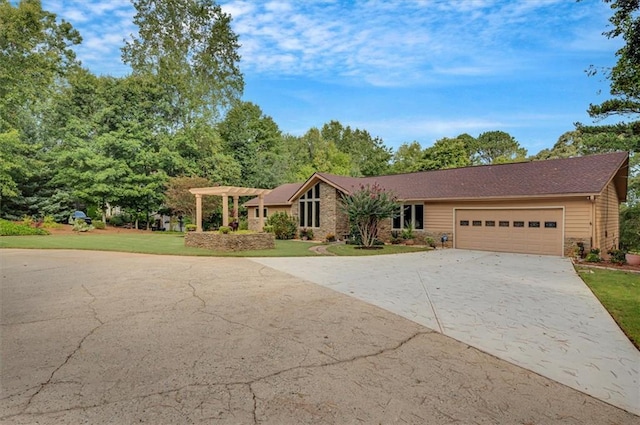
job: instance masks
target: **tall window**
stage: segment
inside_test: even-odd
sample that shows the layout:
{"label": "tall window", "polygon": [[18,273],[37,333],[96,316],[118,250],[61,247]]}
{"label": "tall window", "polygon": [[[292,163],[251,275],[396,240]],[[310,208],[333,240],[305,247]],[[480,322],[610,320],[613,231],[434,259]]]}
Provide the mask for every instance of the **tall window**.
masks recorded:
{"label": "tall window", "polygon": [[320,185],[319,183],[302,195],[299,200],[299,221],[300,227],[307,227],[316,228],[320,227]]}
{"label": "tall window", "polygon": [[[268,210],[269,209],[265,208],[263,210],[263,217],[266,218],[267,218],[268,214]],[[259,218],[259,208],[255,208],[255,218]]]}
{"label": "tall window", "polygon": [[420,230],[424,229],[424,204],[402,204],[400,207],[399,215],[392,220],[392,228],[395,230],[401,230],[407,228],[411,228]]}

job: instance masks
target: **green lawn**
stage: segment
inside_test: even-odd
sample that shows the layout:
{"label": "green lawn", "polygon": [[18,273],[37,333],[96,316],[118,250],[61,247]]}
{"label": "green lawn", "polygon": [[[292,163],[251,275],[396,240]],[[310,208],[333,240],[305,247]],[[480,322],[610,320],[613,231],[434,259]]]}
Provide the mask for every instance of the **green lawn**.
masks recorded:
{"label": "green lawn", "polygon": [[[184,247],[184,235],[177,233],[146,232],[144,233],[102,234],[82,233],[67,235],[43,236],[6,236],[0,237],[0,248],[53,249],[63,249],[113,251],[165,255],[245,257],[287,257],[316,256],[319,255],[309,250],[313,243],[294,240],[281,241],[276,239],[276,249],[233,252],[214,251],[198,248]],[[368,251],[362,250],[355,250],[352,245],[342,249],[338,249],[334,252],[338,255],[375,255],[417,251],[414,247],[387,247],[383,250]],[[340,245],[328,247],[332,250]]]}
{"label": "green lawn", "polygon": [[581,277],[604,306],[609,312],[632,342],[640,349],[640,274],[628,272],[586,268],[579,268],[578,271]]}

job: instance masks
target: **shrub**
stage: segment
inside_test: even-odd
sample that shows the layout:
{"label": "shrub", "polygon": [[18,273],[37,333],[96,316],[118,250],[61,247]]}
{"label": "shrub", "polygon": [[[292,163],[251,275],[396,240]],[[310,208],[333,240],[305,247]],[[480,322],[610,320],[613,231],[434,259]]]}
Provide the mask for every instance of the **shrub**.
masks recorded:
{"label": "shrub", "polygon": [[602,259],[599,254],[600,254],[600,250],[598,249],[591,249],[589,253],[586,257],[585,260],[587,262],[600,262],[603,260]]}
{"label": "shrub", "polygon": [[267,220],[267,225],[272,226],[276,239],[283,240],[293,239],[297,233],[297,223],[295,218],[291,216],[284,212],[277,212],[270,216]]}
{"label": "shrub", "polygon": [[271,225],[266,225],[263,227],[263,231],[266,233],[274,233],[274,227]]}
{"label": "shrub", "polygon": [[304,228],[300,230],[300,239],[304,239],[313,240],[314,236],[313,230],[311,229]]}
{"label": "shrub", "polygon": [[248,221],[246,218],[241,218],[240,217],[238,230],[249,230]]}
{"label": "shrub", "polygon": [[640,251],[640,203],[636,204],[636,205],[625,207],[621,210],[620,217],[620,244],[621,248],[631,251]]}
{"label": "shrub", "polygon": [[185,227],[186,231],[191,232],[195,231],[197,228],[198,227],[194,224],[188,223],[190,224],[186,224]]}
{"label": "shrub", "polygon": [[328,233],[325,237],[326,242],[331,243],[336,241],[336,238],[334,234],[330,233]]}
{"label": "shrub", "polygon": [[41,227],[49,229],[57,229],[62,227],[62,225],[61,224],[56,222],[54,217],[50,215],[46,215],[48,216],[45,216],[42,222]]}
{"label": "shrub", "polygon": [[435,248],[436,246],[435,240],[431,237],[426,237],[425,240],[426,244],[432,248]]}
{"label": "shrub", "polygon": [[357,245],[362,245],[362,239],[359,231],[357,226],[356,226],[352,224],[350,226],[350,232],[348,238],[345,242],[346,244]]}
{"label": "shrub", "polygon": [[22,224],[12,222],[4,219],[0,219],[0,236],[14,236],[37,235],[47,235],[50,233],[44,229],[40,228],[35,228]]}
{"label": "shrub", "polygon": [[219,228],[219,232],[222,234],[229,234],[231,230],[231,228],[227,226],[222,226]]}
{"label": "shrub", "polygon": [[20,223],[21,224],[27,226],[33,226],[34,221],[32,217],[30,216],[24,215]]}
{"label": "shrub", "polygon": [[623,250],[613,249],[607,252],[610,256],[609,261],[612,263],[620,265],[626,264],[626,252]]}
{"label": "shrub", "polygon": [[106,228],[106,224],[100,220],[96,220],[98,221],[93,221],[93,223],[92,223],[95,229],[98,229],[103,230]]}
{"label": "shrub", "polygon": [[79,218],[77,219],[76,219],[73,225],[73,231],[82,232],[87,232],[91,230],[93,230],[94,227],[92,225],[88,225],[85,221],[84,219]]}
{"label": "shrub", "polygon": [[132,221],[130,216],[126,214],[118,214],[110,217],[108,221],[110,225],[118,227],[131,222]]}
{"label": "shrub", "polygon": [[413,228],[409,226],[409,227],[403,229],[402,232],[402,239],[408,240],[414,238]]}

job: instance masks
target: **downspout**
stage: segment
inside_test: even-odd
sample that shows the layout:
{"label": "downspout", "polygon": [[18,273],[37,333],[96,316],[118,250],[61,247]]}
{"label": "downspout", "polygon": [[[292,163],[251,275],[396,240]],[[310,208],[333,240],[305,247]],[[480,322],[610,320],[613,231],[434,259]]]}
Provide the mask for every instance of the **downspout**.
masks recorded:
{"label": "downspout", "polygon": [[591,249],[595,248],[595,247],[599,246],[598,242],[599,242],[598,237],[596,215],[596,195],[590,195],[589,198],[591,202],[591,220],[592,224],[591,245]]}

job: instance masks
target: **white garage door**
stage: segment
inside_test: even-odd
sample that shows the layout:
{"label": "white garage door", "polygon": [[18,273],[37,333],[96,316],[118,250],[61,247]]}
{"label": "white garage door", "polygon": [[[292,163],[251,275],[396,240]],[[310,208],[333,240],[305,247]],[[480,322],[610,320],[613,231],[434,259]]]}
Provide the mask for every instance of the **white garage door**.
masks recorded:
{"label": "white garage door", "polygon": [[454,242],[456,248],[504,252],[525,253],[563,256],[563,210],[559,208],[546,208],[542,209],[455,209],[455,229]]}

